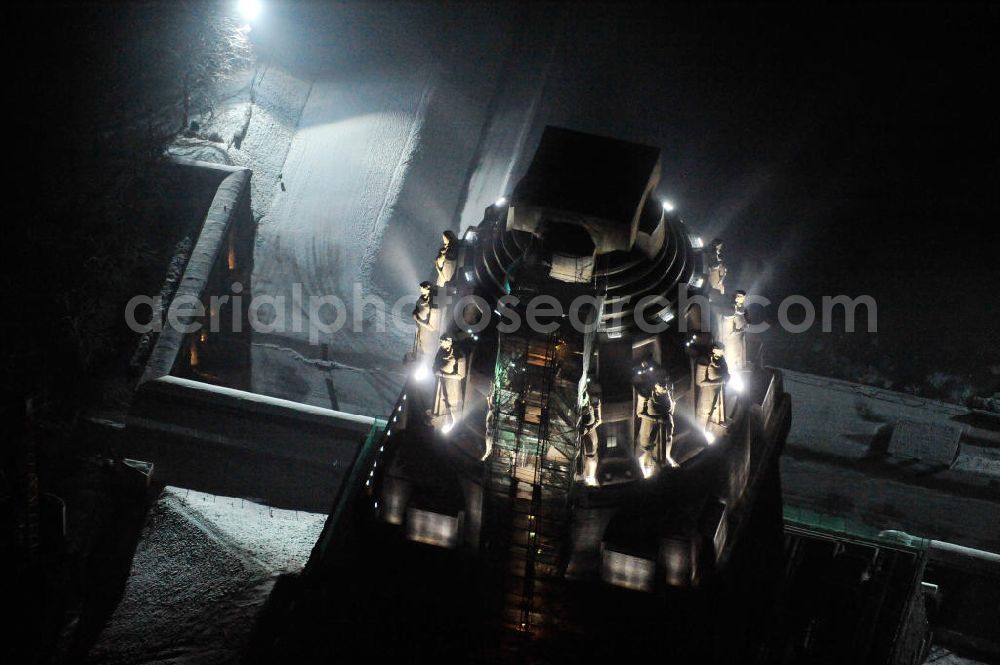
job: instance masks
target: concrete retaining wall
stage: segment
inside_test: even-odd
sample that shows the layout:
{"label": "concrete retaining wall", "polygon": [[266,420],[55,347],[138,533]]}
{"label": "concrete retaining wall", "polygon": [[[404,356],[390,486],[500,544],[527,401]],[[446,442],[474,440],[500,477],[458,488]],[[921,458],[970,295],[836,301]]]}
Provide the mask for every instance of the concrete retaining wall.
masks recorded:
{"label": "concrete retaining wall", "polygon": [[[202,228],[174,297],[196,298],[208,306],[209,285],[217,277],[232,234],[240,226],[244,227],[242,235],[254,236],[253,221],[250,211],[249,202],[251,172],[246,169],[190,162],[180,162],[181,166],[196,169],[208,179],[221,179],[214,197],[206,214]],[[180,330],[165,324],[150,357],[140,383],[169,374],[175,370],[188,336]],[[180,323],[186,325],[202,319],[191,314],[179,316]],[[249,271],[240,271],[245,273],[249,284]],[[251,242],[249,257],[253,257]]]}
{"label": "concrete retaining wall", "polygon": [[154,477],[160,482],[210,493],[259,499],[270,505],[294,509],[327,512],[362,443],[377,422],[372,418],[339,412],[167,375],[143,384],[128,415],[122,454],[154,462]]}
{"label": "concrete retaining wall", "polygon": [[[250,205],[250,170],[177,159],[178,167],[193,170],[193,178],[218,186],[174,298],[198,299],[209,312],[210,296],[232,294],[235,283],[243,284],[242,328],[233,329],[232,304],[219,312],[219,332],[187,333],[165,324],[147,363],[128,416],[120,455],[154,462],[154,478],[162,483],[223,495],[253,498],[278,507],[327,512],[362,443],[377,424],[374,419],[251,393],[250,332],[247,320],[255,231]],[[191,312],[178,317],[181,324],[208,323],[208,316],[200,317]]]}

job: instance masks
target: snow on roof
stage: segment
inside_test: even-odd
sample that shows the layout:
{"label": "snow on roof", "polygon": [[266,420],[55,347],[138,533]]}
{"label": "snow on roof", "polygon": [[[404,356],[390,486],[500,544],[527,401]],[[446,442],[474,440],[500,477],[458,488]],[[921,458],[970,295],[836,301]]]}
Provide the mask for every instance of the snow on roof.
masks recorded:
{"label": "snow on roof", "polygon": [[879,428],[901,421],[907,421],[920,424],[955,425],[953,418],[968,413],[964,407],[855,383],[782,369],[785,389],[793,398],[793,422],[788,438],[788,445],[800,446],[848,458],[859,459],[869,454],[869,444]]}
{"label": "snow on roof", "polygon": [[368,427],[372,426],[376,422],[375,418],[292,401],[261,394],[220,386],[168,375],[155,379],[159,383],[211,394],[238,400],[245,403],[293,411],[337,420]]}

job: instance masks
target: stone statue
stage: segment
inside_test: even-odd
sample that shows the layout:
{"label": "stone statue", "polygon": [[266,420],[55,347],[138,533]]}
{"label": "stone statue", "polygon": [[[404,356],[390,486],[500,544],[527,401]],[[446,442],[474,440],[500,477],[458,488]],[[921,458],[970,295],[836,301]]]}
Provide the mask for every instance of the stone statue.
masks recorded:
{"label": "stone statue", "polygon": [[484,441],[484,452],[480,461],[486,461],[491,455],[495,438],[496,418],[494,411],[494,404],[496,397],[496,386],[494,385],[490,392],[487,404]]}
{"label": "stone statue", "polygon": [[648,477],[655,473],[664,462],[674,467],[680,466],[671,456],[674,427],[674,411],[675,403],[670,384],[664,376],[656,380],[648,391],[641,391],[637,393],[636,415],[639,420],[639,431],[637,436],[636,445],[640,465],[644,475]]}
{"label": "stone statue", "polygon": [[457,238],[453,232],[449,230],[445,230],[442,234],[442,245],[435,260],[436,280],[436,285],[439,287],[443,286],[453,278],[456,269],[457,261]]}
{"label": "stone statue", "polygon": [[580,434],[581,446],[581,470],[584,480],[589,484],[596,484],[599,439],[597,429],[601,422],[601,405],[599,397],[593,397],[585,392],[578,426]]}
{"label": "stone statue", "polygon": [[723,295],[725,294],[725,281],[727,273],[727,269],[722,257],[723,241],[717,237],[711,242],[707,260],[708,272],[708,284],[711,289]]}
{"label": "stone statue", "polygon": [[431,345],[435,343],[436,329],[432,320],[432,286],[430,282],[425,281],[420,283],[420,295],[412,312],[412,317],[416,325],[413,349],[413,357],[416,362],[420,362],[424,358],[430,355]]}
{"label": "stone statue", "polygon": [[701,357],[696,365],[696,374],[695,381],[697,389],[696,411],[698,423],[707,429],[710,423],[722,424],[725,420],[724,389],[729,377],[728,368],[722,345],[716,344],[709,355]]}
{"label": "stone statue", "polygon": [[732,312],[722,317],[721,335],[724,348],[724,354],[729,370],[738,371],[746,370],[746,329],[748,325],[746,307],[746,292],[742,290],[737,290],[734,295]]}
{"label": "stone statue", "polygon": [[463,407],[462,382],[465,376],[465,359],[458,354],[453,339],[450,335],[443,335],[439,341],[439,347],[433,363],[433,372],[437,379],[437,383],[434,403],[432,414],[435,418],[443,418],[446,428],[455,422],[461,415]]}

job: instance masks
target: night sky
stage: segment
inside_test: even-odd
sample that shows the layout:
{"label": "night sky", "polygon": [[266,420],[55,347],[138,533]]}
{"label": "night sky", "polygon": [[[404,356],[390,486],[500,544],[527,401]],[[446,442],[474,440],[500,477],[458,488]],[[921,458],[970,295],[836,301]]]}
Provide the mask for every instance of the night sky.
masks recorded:
{"label": "night sky", "polygon": [[[929,291],[943,273],[958,269],[987,280],[989,263],[987,244],[974,242],[997,206],[996,108],[988,93],[995,81],[993,61],[996,12],[891,8],[872,10],[861,7],[805,13],[782,8],[742,10],[724,8],[672,18],[666,7],[648,16],[636,8],[620,16],[572,16],[566,40],[567,51],[554,95],[568,98],[551,117],[591,129],[616,128],[616,133],[660,144],[664,150],[664,187],[697,224],[724,226],[738,247],[769,247],[789,233],[801,237],[800,263],[838,264],[846,276],[872,268],[879,276],[899,271],[919,280],[913,288]],[[863,280],[845,284],[845,289],[874,288],[879,280]],[[807,283],[797,278],[803,287],[826,286],[820,274]]]}
{"label": "night sky", "polygon": [[[774,300],[786,294],[873,296],[879,304],[879,338],[890,365],[913,357],[923,371],[973,372],[977,363],[998,364],[1000,358],[982,342],[998,335],[998,317],[987,307],[999,277],[991,228],[998,213],[997,107],[990,93],[996,82],[997,7],[856,6],[804,10],[781,6],[706,9],[638,8],[610,12],[598,6],[570,13],[564,56],[554,87],[551,122],[652,143],[665,150],[661,191],[673,198],[691,225],[728,239],[728,255],[737,268],[732,285],[753,285]],[[873,339],[863,335],[849,344],[870,345]]]}

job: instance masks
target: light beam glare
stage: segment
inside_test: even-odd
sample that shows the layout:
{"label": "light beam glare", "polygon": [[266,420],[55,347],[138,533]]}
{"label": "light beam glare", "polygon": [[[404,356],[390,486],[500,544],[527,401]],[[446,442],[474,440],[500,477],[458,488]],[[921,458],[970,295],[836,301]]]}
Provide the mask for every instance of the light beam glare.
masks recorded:
{"label": "light beam glare", "polygon": [[253,21],[258,17],[262,9],[262,3],[258,0],[238,0],[237,4],[237,8],[240,14],[248,21]]}

